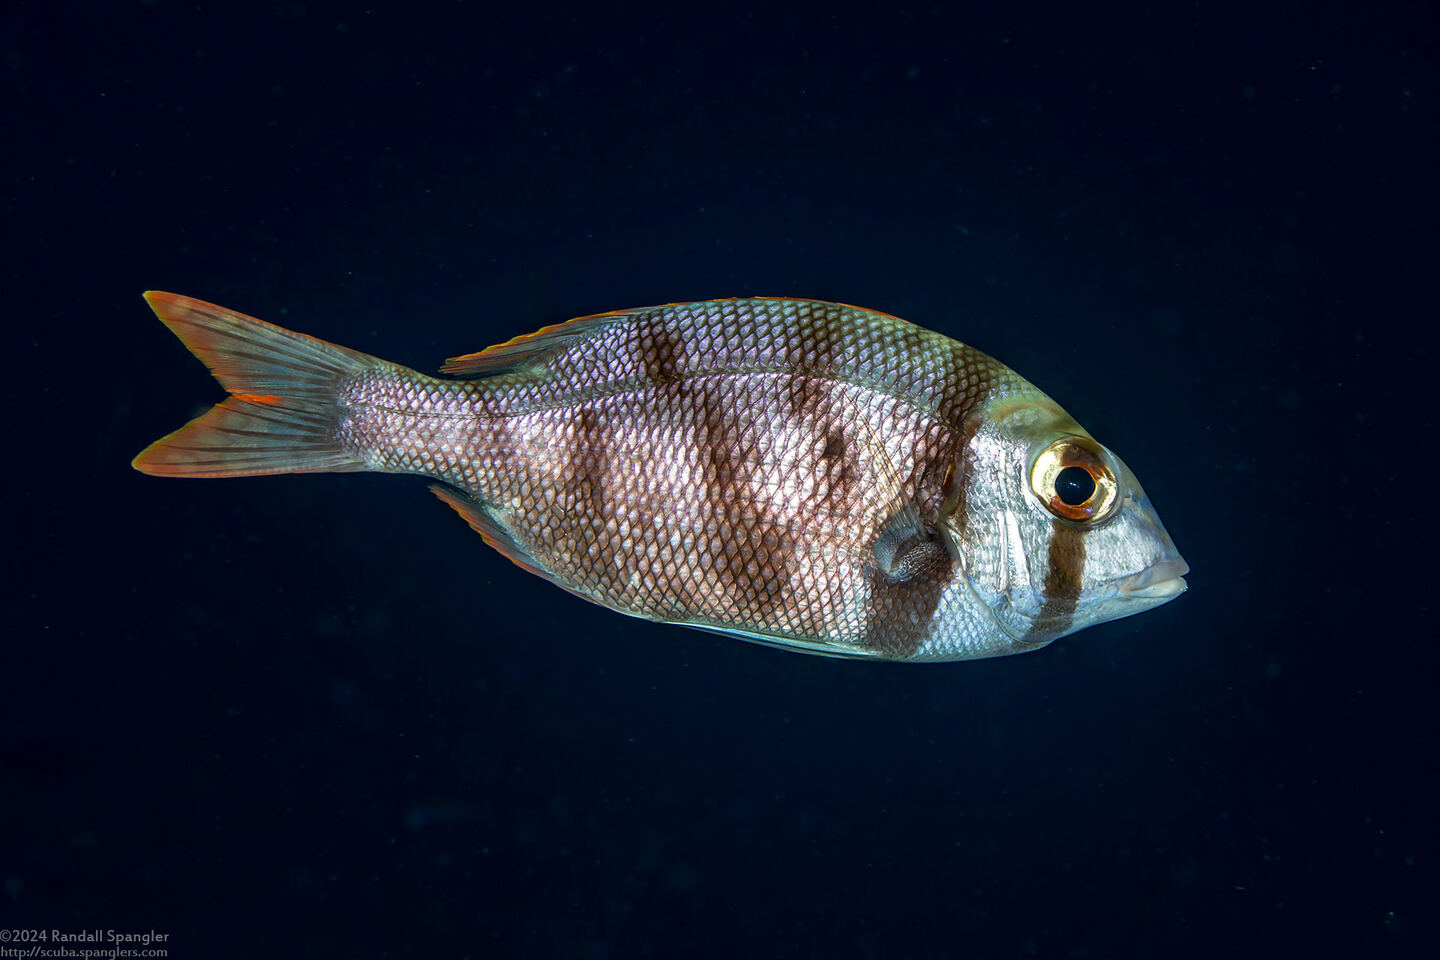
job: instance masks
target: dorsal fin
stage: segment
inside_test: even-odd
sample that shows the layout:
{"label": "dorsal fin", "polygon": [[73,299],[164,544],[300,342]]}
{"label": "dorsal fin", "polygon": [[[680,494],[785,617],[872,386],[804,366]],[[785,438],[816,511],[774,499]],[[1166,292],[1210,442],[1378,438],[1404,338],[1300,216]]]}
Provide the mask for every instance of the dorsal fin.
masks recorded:
{"label": "dorsal fin", "polygon": [[461,377],[487,376],[507,372],[540,359],[547,352],[557,350],[611,323],[620,322],[659,310],[723,303],[731,303],[743,300],[824,304],[832,304],[894,320],[898,319],[888,314],[847,304],[793,297],[767,297],[761,296],[697,301],[685,301],[612,311],[579,317],[557,324],[545,326],[531,333],[523,334],[475,353],[449,358],[441,368],[441,372]]}
{"label": "dorsal fin", "polygon": [[562,323],[545,326],[534,332],[517,336],[503,343],[490,346],[479,352],[449,358],[441,368],[441,372],[462,377],[486,376],[506,372],[538,358],[542,354],[564,346],[610,323],[635,316],[656,308],[648,307],[615,311],[572,319]]}

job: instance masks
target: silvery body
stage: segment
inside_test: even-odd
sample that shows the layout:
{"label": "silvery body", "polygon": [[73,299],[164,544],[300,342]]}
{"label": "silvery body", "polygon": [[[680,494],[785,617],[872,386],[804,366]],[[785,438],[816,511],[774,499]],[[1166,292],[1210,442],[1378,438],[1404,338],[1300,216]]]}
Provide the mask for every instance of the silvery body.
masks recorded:
{"label": "silvery body", "polygon": [[1023,652],[1090,625],[1148,610],[1184,592],[1186,567],[1132,473],[1050,399],[1003,364],[964,344],[884,314],[835,303],[789,299],[742,299],[675,304],[581,318],[449,362],[435,378],[190,298],[151,292],[154,310],[214,372],[232,396],[209,413],[147,448],[134,463],[147,473],[185,477],[363,470],[421,475],[494,546],[519,565],[590,601],[636,617],[712,630],[815,654],[910,661],[960,660]]}

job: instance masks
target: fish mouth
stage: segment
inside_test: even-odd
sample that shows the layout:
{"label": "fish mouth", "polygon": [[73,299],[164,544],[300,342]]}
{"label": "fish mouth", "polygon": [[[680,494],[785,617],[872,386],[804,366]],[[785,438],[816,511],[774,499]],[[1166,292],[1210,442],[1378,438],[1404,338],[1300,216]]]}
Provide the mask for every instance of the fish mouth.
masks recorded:
{"label": "fish mouth", "polygon": [[1120,580],[1117,585],[1120,596],[1128,599],[1159,600],[1171,599],[1186,591],[1188,585],[1183,577],[1189,572],[1188,563],[1177,557],[1158,561],[1142,572]]}

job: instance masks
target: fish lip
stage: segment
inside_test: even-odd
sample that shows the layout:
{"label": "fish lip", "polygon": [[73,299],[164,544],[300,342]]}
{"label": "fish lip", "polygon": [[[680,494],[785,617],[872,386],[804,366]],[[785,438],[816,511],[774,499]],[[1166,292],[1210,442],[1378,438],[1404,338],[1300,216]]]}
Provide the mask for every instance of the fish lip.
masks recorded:
{"label": "fish lip", "polygon": [[1142,600],[1169,599],[1179,595],[1189,588],[1183,576],[1189,572],[1188,564],[1177,556],[1160,560],[1138,573],[1120,580],[1117,584],[1118,594],[1123,598]]}

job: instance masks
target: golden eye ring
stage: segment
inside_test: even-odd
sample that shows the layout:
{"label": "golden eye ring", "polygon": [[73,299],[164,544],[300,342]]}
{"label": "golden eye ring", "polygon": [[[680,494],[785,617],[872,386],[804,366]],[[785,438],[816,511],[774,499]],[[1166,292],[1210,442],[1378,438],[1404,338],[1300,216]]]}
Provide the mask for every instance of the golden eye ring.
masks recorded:
{"label": "golden eye ring", "polygon": [[1110,514],[1118,501],[1118,484],[1114,474],[1108,465],[1106,451],[1088,437],[1066,436],[1050,444],[1036,457],[1030,472],[1031,491],[1054,516],[1070,521],[1087,524],[1097,522]]}

